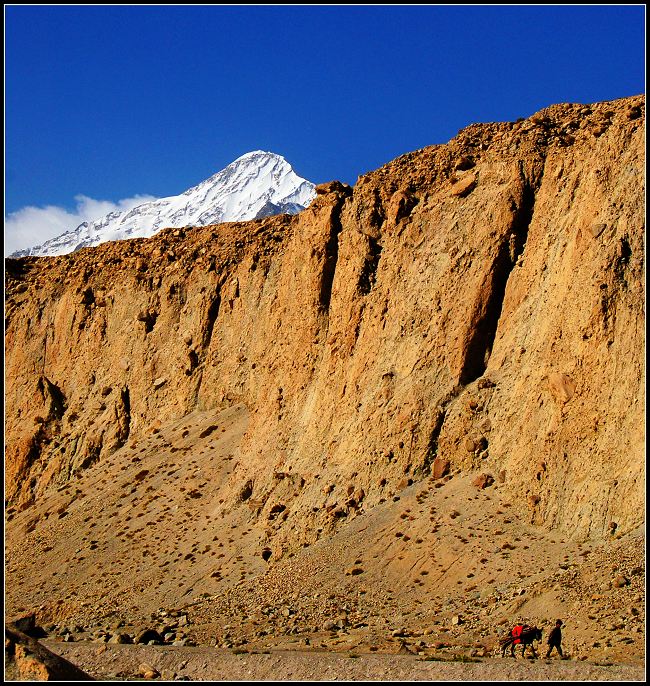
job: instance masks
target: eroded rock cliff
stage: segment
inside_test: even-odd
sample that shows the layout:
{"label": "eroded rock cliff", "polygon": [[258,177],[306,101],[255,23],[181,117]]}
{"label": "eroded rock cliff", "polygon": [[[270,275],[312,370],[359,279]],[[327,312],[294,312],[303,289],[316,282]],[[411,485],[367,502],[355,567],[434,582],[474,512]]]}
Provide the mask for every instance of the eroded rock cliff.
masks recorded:
{"label": "eroded rock cliff", "polygon": [[321,185],[311,206],[300,214],[218,226],[164,231],[152,238],[105,244],[62,257],[6,261],[6,496],[10,508],[23,509],[136,437],[194,411],[244,404],[249,412],[248,426],[218,509],[249,508],[266,527],[269,549],[275,557],[308,543],[436,469],[444,472],[446,463],[496,479],[514,496],[520,518],[582,537],[632,529],[644,519],[644,96],[590,105],[555,105],[517,123],[473,124],[450,142],[407,154],[358,180],[354,188],[335,182]]}

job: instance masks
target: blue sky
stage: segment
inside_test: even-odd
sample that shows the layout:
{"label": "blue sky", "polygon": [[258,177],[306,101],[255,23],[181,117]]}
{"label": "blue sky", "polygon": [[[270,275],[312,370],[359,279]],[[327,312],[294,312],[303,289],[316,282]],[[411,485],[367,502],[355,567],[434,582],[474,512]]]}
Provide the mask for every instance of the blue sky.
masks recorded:
{"label": "blue sky", "polygon": [[645,5],[539,6],[164,6],[5,6],[5,211],[14,221],[25,208],[61,210],[61,222],[112,206],[125,206],[137,196],[173,196],[206,178],[246,152],[259,148],[282,154],[300,175],[316,183],[338,178],[353,185],[357,177],[406,152],[446,141],[473,122],[517,120],[555,102],[594,102],[639,94],[645,91]]}

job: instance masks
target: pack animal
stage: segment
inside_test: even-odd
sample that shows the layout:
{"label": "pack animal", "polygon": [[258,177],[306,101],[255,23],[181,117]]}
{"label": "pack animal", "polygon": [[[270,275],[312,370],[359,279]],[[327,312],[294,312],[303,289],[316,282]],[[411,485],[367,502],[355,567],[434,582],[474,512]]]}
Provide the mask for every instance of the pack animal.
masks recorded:
{"label": "pack animal", "polygon": [[507,649],[510,648],[510,655],[515,658],[515,649],[518,644],[522,645],[522,657],[524,656],[527,647],[530,645],[534,658],[537,656],[533,642],[542,640],[542,630],[536,627],[517,625],[510,631],[508,635],[499,640],[499,648],[503,657],[504,657]]}

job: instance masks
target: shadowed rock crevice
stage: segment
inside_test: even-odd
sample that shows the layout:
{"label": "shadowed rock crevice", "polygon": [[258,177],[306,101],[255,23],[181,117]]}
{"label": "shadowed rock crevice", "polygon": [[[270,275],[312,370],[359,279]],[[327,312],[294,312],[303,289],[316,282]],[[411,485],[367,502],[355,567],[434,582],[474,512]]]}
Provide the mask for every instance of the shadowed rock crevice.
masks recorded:
{"label": "shadowed rock crevice", "polygon": [[65,396],[59,387],[47,378],[47,377],[43,376],[39,378],[37,386],[44,399],[49,402],[49,407],[48,420],[54,419],[59,420],[62,418],[66,410]]}
{"label": "shadowed rock crevice", "polygon": [[209,306],[207,311],[203,341],[202,346],[205,348],[209,347],[211,340],[215,323],[219,315],[221,303],[221,296],[220,287],[219,287]]}
{"label": "shadowed rock crevice", "polygon": [[137,317],[137,320],[144,323],[144,330],[146,335],[147,334],[154,330],[153,329],[156,323],[158,316],[158,312],[153,308],[148,308],[140,312]]}
{"label": "shadowed rock crevice", "polygon": [[464,387],[461,385],[457,385],[442,399],[435,415],[433,425],[431,429],[429,439],[422,466],[416,471],[421,471],[423,476],[431,473],[431,465],[438,455],[438,445],[439,439],[450,405],[461,393]]}
{"label": "shadowed rock crevice", "polygon": [[104,435],[103,432],[99,435],[88,438],[79,456],[77,463],[73,465],[72,473],[78,475],[84,470],[97,463],[100,459],[104,442]]}
{"label": "shadowed rock crevice", "polygon": [[617,247],[616,256],[614,263],[614,270],[615,276],[619,279],[623,280],[625,270],[630,261],[632,254],[632,250],[627,236],[623,236],[619,240]]}
{"label": "shadowed rock crevice", "polygon": [[438,441],[446,415],[446,410],[442,409],[436,415],[433,427],[432,427],[422,467],[422,471],[423,475],[428,475],[431,471],[431,465],[437,456],[438,454]]}
{"label": "shadowed rock crevice", "polygon": [[530,183],[525,182],[519,203],[513,206],[513,217],[511,226],[500,245],[485,282],[481,290],[482,298],[466,350],[459,377],[460,384],[467,385],[483,375],[487,367],[498,327],[508,280],[515,265],[525,249],[529,226],[533,216],[535,201],[535,192]]}
{"label": "shadowed rock crevice", "polygon": [[382,247],[376,239],[368,236],[368,251],[359,277],[358,288],[359,292],[363,295],[369,294],[376,280],[376,274],[382,251]]}
{"label": "shadowed rock crevice", "polygon": [[339,201],[332,210],[329,236],[325,246],[325,253],[322,271],[319,295],[319,306],[322,311],[328,312],[330,304],[335,273],[338,260],[338,241],[339,235],[342,229],[341,216],[340,218],[342,202]]}
{"label": "shadowed rock crevice", "polygon": [[131,415],[130,392],[128,386],[124,386],[120,391],[120,397],[117,409],[117,416],[118,428],[116,440],[116,449],[125,444],[129,437],[131,425]]}
{"label": "shadowed rock crevice", "polygon": [[193,350],[188,351],[188,366],[185,371],[186,375],[191,375],[198,365],[199,363],[199,359],[198,354]]}
{"label": "shadowed rock crevice", "polygon": [[341,216],[346,199],[352,194],[352,189],[346,184],[335,181],[315,187],[318,195],[330,195],[331,199],[330,212],[328,223],[328,234],[324,249],[324,254],[318,289],[318,300],[319,310],[323,313],[328,314],[332,295],[333,284],[339,255],[339,236],[343,228],[343,224]]}

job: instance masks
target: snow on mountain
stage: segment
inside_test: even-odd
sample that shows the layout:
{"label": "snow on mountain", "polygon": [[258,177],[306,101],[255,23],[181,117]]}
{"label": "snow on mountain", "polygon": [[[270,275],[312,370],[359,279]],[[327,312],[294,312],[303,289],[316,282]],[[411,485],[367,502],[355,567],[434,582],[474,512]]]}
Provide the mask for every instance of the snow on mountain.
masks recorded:
{"label": "snow on mountain", "polygon": [[257,150],[241,156],[221,171],[179,195],[146,202],[127,211],[113,212],[92,222],[84,222],[74,229],[34,247],[14,252],[10,257],[61,255],[109,241],[152,236],[163,228],[172,227],[198,226],[233,221],[243,221],[283,213],[295,214],[309,205],[315,196],[314,184],[296,175],[291,166],[281,155]]}

